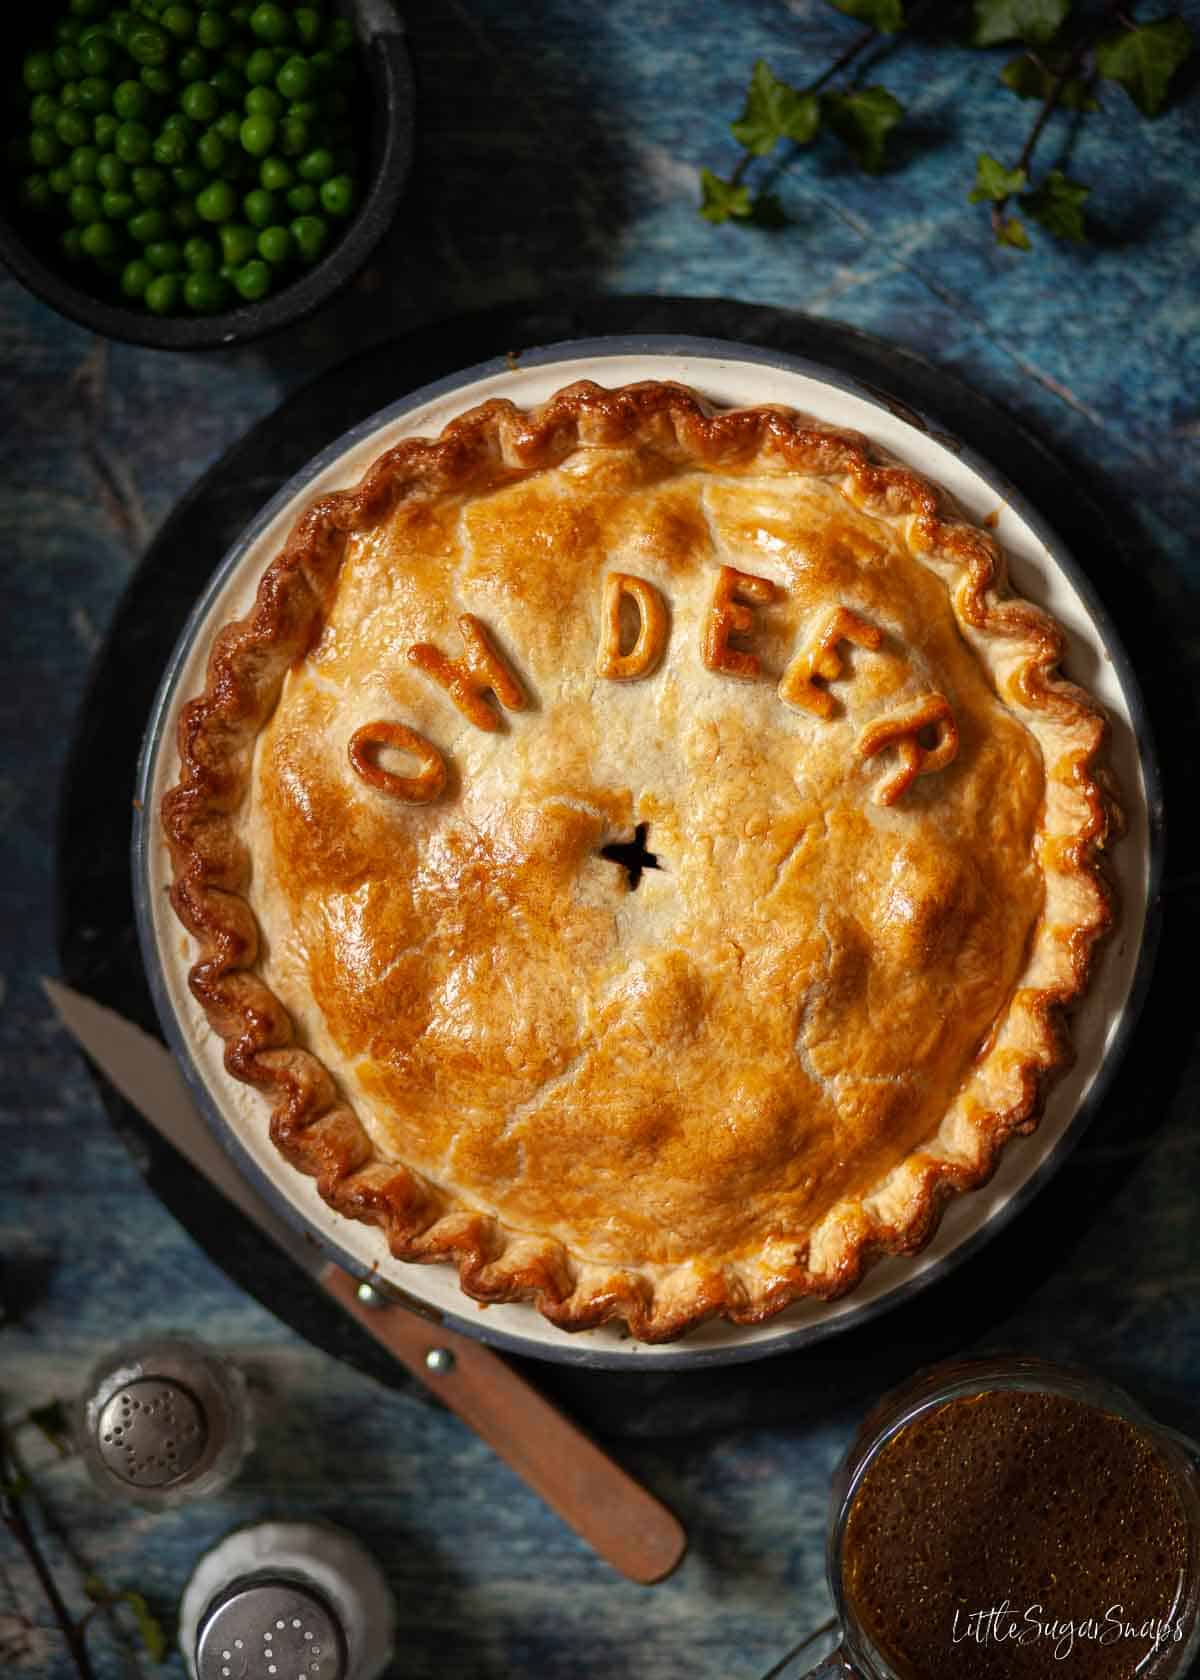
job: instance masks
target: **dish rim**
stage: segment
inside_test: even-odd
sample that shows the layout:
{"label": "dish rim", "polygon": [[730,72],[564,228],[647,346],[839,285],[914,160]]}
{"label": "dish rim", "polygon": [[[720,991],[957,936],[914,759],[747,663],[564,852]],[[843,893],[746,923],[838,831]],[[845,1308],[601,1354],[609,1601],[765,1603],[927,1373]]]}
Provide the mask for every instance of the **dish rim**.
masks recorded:
{"label": "dish rim", "polygon": [[631,1339],[603,1348],[547,1326],[562,1344],[490,1326],[485,1319],[465,1316],[473,1304],[463,1296],[463,1315],[436,1304],[447,1324],[503,1350],[539,1359],[599,1368],[628,1369],[632,1362],[657,1371],[742,1363],[784,1354],[864,1324],[930,1288],[1004,1230],[1061,1167],[1101,1106],[1129,1043],[1149,986],[1158,939],[1165,844],[1162,776],[1146,703],[1129,657],[1098,592],[1053,528],[1008,479],[940,423],[936,414],[889,397],[885,390],[811,359],[764,347],[696,336],[649,334],[568,340],[479,363],[412,391],[344,432],[289,479],[240,533],[200,594],[172,650],[150,712],[139,760],[132,848],[133,894],[143,962],[159,1021],[202,1113],[226,1150],[274,1210],[354,1275],[365,1279],[373,1269],[324,1230],[316,1232],[302,1210],[256,1162],[210,1090],[170,996],[153,914],[154,785],[160,750],[170,743],[164,731],[192,645],[223,589],[267,528],[321,474],[375,433],[440,398],[451,397],[508,372],[587,360],[688,357],[771,368],[807,378],[841,391],[946,447],[1021,520],[1081,600],[1095,628],[1127,707],[1147,807],[1146,902],[1128,989],[1090,1085],[1052,1146],[1000,1205],[942,1256],[863,1303],[761,1340],[732,1340],[716,1347],[688,1347],[686,1342],[650,1349]]}

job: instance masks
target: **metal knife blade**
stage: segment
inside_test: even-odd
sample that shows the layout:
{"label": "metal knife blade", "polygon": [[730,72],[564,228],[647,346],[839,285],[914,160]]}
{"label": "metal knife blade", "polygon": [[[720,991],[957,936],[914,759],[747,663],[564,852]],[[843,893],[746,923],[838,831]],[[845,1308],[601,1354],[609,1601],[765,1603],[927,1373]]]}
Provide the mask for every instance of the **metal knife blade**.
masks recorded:
{"label": "metal knife blade", "polygon": [[[69,1032],[127,1100],[215,1186],[315,1280],[319,1287],[487,1442],[560,1516],[621,1574],[647,1585],[672,1573],[686,1550],[686,1535],[677,1518],[503,1360],[483,1344],[444,1325],[435,1310],[381,1281],[379,1295],[362,1295],[353,1276],[289,1226],[258,1193],[220,1147],[194,1103],[178,1065],[161,1043],[110,1009],[54,980],[42,979],[48,998]],[[432,1317],[436,1331],[420,1321]]]}
{"label": "metal knife blade", "polygon": [[44,978],[41,983],[58,1016],[87,1055],[134,1108],[231,1202],[235,1204],[265,1235],[314,1278],[318,1278],[329,1259],[316,1242],[301,1235],[261,1197],[223,1149],[198,1110],[177,1062],[163,1044],[115,1011],[55,980]]}

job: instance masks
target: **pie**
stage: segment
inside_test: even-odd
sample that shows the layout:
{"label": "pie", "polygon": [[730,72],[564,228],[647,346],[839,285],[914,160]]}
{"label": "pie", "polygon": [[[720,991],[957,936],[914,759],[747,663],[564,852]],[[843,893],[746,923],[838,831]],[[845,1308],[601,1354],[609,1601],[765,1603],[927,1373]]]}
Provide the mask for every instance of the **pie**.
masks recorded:
{"label": "pie", "polygon": [[582,381],[528,413],[497,399],[380,456],[358,484],[309,505],[261,579],[252,611],[213,639],[205,688],[181,712],[178,780],[161,805],[175,910],[197,943],[190,986],[225,1045],[227,1071],[270,1099],[272,1140],[340,1215],[378,1225],[400,1260],[453,1262],[477,1302],[528,1300],[564,1331],[618,1322],[643,1341],[668,1341],[712,1316],[756,1324],[800,1298],[843,1295],[877,1256],[919,1251],[950,1194],[982,1185],[1009,1137],[1035,1128],[1048,1084],[1071,1057],[1063,1010],[1080,995],[1113,910],[1099,861],[1121,820],[1102,761],[1107,726],[1099,705],[1058,673],[1067,640],[1058,624],[1007,588],[1002,551],[936,488],[858,436],[777,406],[715,412],[683,385],[649,382],[612,390]]}

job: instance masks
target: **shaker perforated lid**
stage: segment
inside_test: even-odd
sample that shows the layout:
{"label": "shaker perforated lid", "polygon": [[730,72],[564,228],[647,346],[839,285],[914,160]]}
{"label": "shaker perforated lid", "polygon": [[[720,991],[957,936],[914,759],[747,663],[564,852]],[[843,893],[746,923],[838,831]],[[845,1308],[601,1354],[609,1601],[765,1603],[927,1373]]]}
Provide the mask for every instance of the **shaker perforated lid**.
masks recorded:
{"label": "shaker perforated lid", "polygon": [[340,1621],[322,1595],[307,1584],[268,1574],[236,1580],[210,1605],[198,1624],[195,1654],[196,1680],[344,1680],[347,1673],[346,1644]]}
{"label": "shaker perforated lid", "polygon": [[209,1423],[200,1401],[185,1385],[164,1377],[144,1377],[130,1382],[113,1391],[96,1418],[96,1447],[105,1466],[122,1481],[134,1487],[161,1488],[183,1483],[202,1461],[209,1438]]}

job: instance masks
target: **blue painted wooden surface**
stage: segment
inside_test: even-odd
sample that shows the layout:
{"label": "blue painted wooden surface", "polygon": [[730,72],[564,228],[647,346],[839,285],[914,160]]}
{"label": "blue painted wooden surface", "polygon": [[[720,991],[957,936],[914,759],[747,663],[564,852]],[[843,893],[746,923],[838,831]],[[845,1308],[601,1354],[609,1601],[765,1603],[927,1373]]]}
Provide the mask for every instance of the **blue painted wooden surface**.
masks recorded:
{"label": "blue painted wooden surface", "polygon": [[[378,1551],[395,1585],[406,1630],[398,1676],[757,1676],[825,1608],[820,1540],[828,1476],[857,1418],[832,1394],[812,1424],[619,1447],[624,1460],[683,1515],[693,1550],[673,1581],[650,1591],[618,1583],[454,1420],[376,1386],[309,1348],[231,1286],[147,1192],[35,984],[54,964],[51,900],[55,778],[91,657],[123,583],[170,506],[229,443],[303,379],[385,333],[500,300],[581,291],[728,295],[844,319],[930,355],[1031,422],[1054,447],[1092,463],[1134,508],[1146,534],[1147,587],[1172,600],[1175,661],[1197,660],[1196,454],[1200,441],[1200,184],[1196,101],[1148,125],[1115,88],[1073,141],[1071,171],[1092,183],[1096,241],[1081,249],[1041,239],[1030,257],[994,248],[983,213],[964,199],[979,148],[1016,155],[1030,114],[995,82],[1002,59],[907,45],[877,71],[912,107],[898,172],[868,180],[825,151],[796,160],[775,184],[792,222],[775,234],[709,227],[695,216],[697,166],[727,170],[736,154],[726,128],[757,55],[797,82],[824,66],[855,28],[812,0],[609,0],[602,6],[450,0],[410,9],[421,102],[419,157],[409,195],[384,253],[349,296],[297,331],[249,350],[189,357],[105,344],[52,315],[8,280],[0,285],[3,429],[0,433],[0,529],[5,530],[0,782],[2,950],[0,1246],[23,1321],[0,1330],[0,1393],[10,1415],[75,1388],[93,1357],[137,1327],[188,1327],[244,1358],[269,1403],[270,1423],[241,1483],[201,1509],[153,1518],[99,1505],[74,1461],[48,1459],[38,1477],[76,1555],[169,1609],[198,1551],[227,1527],[261,1513],[316,1511],[351,1524]],[[1122,1150],[1128,1181],[1070,1254],[992,1334],[992,1342],[1089,1360],[1184,1416],[1200,1381],[1200,1171],[1194,1058],[1146,1137],[1094,1146],[1098,1173]],[[20,1554],[0,1540],[0,1619],[31,1615],[30,1653],[2,1670],[41,1679],[71,1672]],[[100,1625],[92,1642],[102,1680],[146,1671],[129,1640]],[[83,1606],[80,1570],[52,1535],[46,1545],[71,1605]],[[1066,118],[1051,126],[1048,158],[1073,138]]]}

